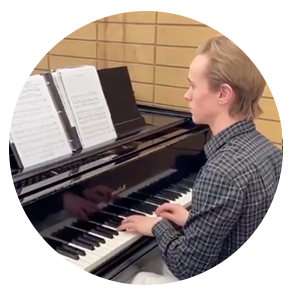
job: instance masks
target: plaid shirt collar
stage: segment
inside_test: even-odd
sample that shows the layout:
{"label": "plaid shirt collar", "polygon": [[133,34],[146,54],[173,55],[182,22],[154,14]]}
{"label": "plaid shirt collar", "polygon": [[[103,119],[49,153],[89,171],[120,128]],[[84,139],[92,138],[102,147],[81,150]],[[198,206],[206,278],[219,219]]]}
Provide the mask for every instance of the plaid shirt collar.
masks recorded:
{"label": "plaid shirt collar", "polygon": [[209,142],[204,146],[204,150],[207,158],[209,158],[221,147],[225,144],[231,139],[242,134],[251,132],[255,130],[255,125],[253,121],[251,120],[244,120],[235,123],[229,127],[220,132],[211,138]]}

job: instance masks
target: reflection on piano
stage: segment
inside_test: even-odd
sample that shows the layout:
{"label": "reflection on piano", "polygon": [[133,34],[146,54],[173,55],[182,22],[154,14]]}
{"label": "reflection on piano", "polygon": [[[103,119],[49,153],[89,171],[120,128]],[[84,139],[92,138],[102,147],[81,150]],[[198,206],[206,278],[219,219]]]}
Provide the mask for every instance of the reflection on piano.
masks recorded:
{"label": "reflection on piano", "polygon": [[[73,155],[67,159],[26,172],[21,171],[11,149],[10,156],[11,172],[18,197],[29,219],[46,243],[60,255],[77,267],[95,275],[109,279],[123,282],[129,275],[133,266],[138,265],[151,256],[157,250],[155,239],[131,233],[117,231],[116,229],[124,217],[135,214],[153,216],[157,207],[164,203],[178,203],[188,208],[191,202],[192,189],[197,173],[206,161],[202,148],[211,136],[207,127],[193,124],[188,113],[138,105],[134,108],[128,108],[130,100],[119,113],[127,114],[129,109],[135,110],[135,114],[130,125],[126,117],[115,123],[115,101],[105,90],[106,98],[111,101],[113,120],[118,131],[117,141],[106,146]],[[123,121],[127,122],[127,128],[123,130]],[[84,209],[85,216],[78,211]],[[124,93],[117,88],[117,94]],[[95,207],[87,206],[95,202]],[[128,97],[134,96],[130,91]]]}

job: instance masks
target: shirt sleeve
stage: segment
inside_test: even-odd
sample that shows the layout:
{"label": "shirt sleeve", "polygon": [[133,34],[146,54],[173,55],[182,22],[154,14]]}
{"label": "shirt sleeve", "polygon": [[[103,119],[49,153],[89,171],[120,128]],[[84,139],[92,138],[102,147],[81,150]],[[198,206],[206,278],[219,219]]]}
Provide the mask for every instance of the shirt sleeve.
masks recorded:
{"label": "shirt sleeve", "polygon": [[242,198],[243,194],[236,182],[228,178],[224,173],[210,170],[203,173],[196,182],[194,187],[192,204],[187,222],[180,233],[174,229],[168,221],[163,220],[154,225],[153,229],[153,233],[156,239],[164,261],[174,276],[181,280],[189,278],[201,273],[209,269],[215,265],[224,240],[231,230],[234,224],[240,216],[242,205]]}

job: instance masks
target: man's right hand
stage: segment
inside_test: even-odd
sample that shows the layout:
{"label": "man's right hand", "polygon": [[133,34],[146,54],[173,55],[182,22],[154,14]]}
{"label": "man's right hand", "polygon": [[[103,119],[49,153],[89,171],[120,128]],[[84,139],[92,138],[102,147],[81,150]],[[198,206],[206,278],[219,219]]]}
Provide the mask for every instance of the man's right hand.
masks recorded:
{"label": "man's right hand", "polygon": [[160,206],[159,206],[155,212],[155,214],[159,217],[161,217],[170,221],[180,226],[184,226],[187,221],[189,214],[189,213],[184,207],[179,204],[174,204],[166,203]]}

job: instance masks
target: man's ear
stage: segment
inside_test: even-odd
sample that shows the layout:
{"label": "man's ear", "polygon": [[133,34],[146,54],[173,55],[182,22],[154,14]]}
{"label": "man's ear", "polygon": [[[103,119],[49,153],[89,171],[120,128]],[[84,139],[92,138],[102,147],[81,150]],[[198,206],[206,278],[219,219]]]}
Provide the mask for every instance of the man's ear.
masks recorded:
{"label": "man's ear", "polygon": [[222,84],[220,87],[218,102],[221,106],[228,104],[232,101],[234,93],[234,92],[230,85],[226,84]]}

